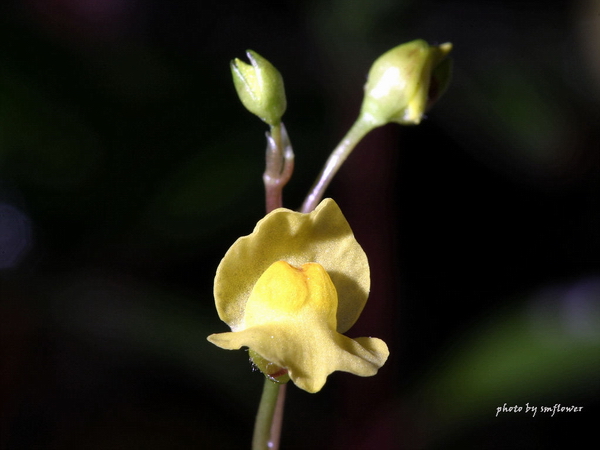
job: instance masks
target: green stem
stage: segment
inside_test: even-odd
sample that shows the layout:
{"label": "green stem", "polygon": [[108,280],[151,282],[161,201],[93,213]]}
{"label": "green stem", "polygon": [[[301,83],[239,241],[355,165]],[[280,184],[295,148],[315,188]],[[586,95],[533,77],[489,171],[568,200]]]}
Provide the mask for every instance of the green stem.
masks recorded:
{"label": "green stem", "polygon": [[283,416],[283,411],[285,396],[285,384],[279,384],[271,381],[265,377],[265,381],[254,428],[254,434],[252,444],[252,450],[277,450],[279,447],[280,434]]}
{"label": "green stem", "polygon": [[353,125],[342,140],[331,154],[305,200],[300,211],[304,213],[311,212],[318,204],[322,198],[326,189],[343,163],[363,137],[376,126],[371,123],[360,116]]}

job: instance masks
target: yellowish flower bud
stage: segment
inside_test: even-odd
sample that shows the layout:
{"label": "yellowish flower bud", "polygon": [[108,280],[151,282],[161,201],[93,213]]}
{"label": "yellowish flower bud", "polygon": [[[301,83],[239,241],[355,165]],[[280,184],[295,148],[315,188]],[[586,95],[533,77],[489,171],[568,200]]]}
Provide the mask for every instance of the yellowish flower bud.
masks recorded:
{"label": "yellowish flower bud", "polygon": [[282,76],[276,68],[267,60],[252,50],[248,50],[247,55],[251,64],[246,63],[237,58],[231,62],[231,67],[234,84],[240,99],[245,107],[251,112],[256,115],[269,125],[274,126],[278,125],[286,109],[287,104]]}
{"label": "yellowish flower bud", "polygon": [[446,43],[439,46],[431,46],[422,40],[415,40],[393,48],[378,58],[371,67],[365,87],[365,94],[362,106],[360,119],[376,127],[391,122],[402,124],[419,124],[428,107],[441,95],[449,83],[450,77],[451,61],[447,56],[452,48],[452,44]]}

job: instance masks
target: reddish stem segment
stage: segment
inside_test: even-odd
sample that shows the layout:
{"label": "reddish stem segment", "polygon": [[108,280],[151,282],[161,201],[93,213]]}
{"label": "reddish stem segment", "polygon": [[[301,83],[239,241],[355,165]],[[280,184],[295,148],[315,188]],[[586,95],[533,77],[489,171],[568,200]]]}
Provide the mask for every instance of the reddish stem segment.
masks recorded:
{"label": "reddish stem segment", "polygon": [[277,126],[272,126],[270,132],[267,133],[266,167],[263,176],[263,181],[265,186],[266,206],[267,213],[283,206],[282,201],[282,194],[283,188],[287,183],[291,177],[294,167],[294,154],[284,125],[282,123]]}

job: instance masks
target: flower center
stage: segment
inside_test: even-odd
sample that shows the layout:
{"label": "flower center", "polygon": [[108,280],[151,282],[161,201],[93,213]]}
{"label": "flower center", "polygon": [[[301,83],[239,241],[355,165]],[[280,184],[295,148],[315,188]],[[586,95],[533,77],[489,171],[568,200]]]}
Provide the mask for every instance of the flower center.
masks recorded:
{"label": "flower center", "polygon": [[328,274],[319,263],[307,263],[299,267],[295,267],[284,261],[276,261],[261,276],[255,285],[246,304],[244,320],[246,327],[270,323],[274,321],[318,320],[327,324],[328,328],[335,330],[337,323],[336,316],[338,304],[337,292]]}

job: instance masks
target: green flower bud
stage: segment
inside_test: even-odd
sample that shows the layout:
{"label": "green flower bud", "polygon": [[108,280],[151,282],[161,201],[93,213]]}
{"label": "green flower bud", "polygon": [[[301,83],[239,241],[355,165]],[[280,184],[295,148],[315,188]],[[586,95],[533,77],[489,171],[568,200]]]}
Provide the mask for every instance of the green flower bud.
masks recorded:
{"label": "green flower bud", "polygon": [[246,63],[236,58],[231,64],[233,79],[238,95],[244,106],[251,112],[256,115],[269,125],[274,126],[279,124],[287,106],[283,80],[281,74],[271,63],[252,50],[246,52],[251,64]]}
{"label": "green flower bud", "polygon": [[365,87],[365,95],[361,109],[361,119],[375,127],[391,122],[402,124],[419,124],[425,112],[441,95],[450,81],[451,61],[447,56],[452,48],[452,43],[446,43],[439,46],[431,46],[422,40],[414,40],[391,49],[378,58],[371,67]]}

